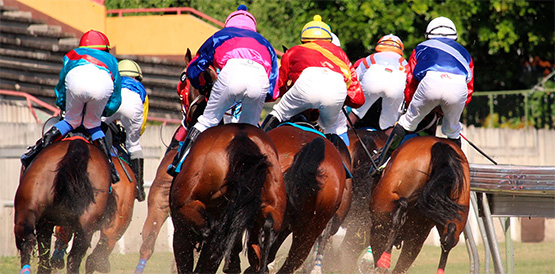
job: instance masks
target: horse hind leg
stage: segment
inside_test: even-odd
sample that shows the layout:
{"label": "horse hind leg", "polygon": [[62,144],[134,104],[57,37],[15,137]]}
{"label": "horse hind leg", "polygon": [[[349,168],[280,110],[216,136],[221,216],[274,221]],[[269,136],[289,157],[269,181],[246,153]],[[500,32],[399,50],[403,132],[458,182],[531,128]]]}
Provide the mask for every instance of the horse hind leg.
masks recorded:
{"label": "horse hind leg", "polygon": [[67,273],[79,273],[79,268],[82,260],[85,255],[90,243],[92,236],[92,231],[86,232],[81,229],[81,230],[75,232],[74,237],[73,244],[70,252],[67,258]]}
{"label": "horse hind leg", "polygon": [[38,272],[36,273],[51,273],[51,268],[49,259],[50,255],[51,240],[54,226],[45,224],[40,224],[36,227],[40,227],[37,231],[38,249],[39,254],[38,255],[39,259]]}
{"label": "horse hind leg", "polygon": [[29,225],[26,223],[16,222],[14,229],[15,236],[17,249],[19,250],[21,258],[20,259],[20,267],[24,268],[28,268],[30,273],[30,261],[33,250],[37,243],[37,239],[34,233],[34,226]]}
{"label": "horse hind leg", "polygon": [[393,272],[394,273],[405,273],[416,259],[430,231],[433,227],[433,224],[427,223],[417,224],[411,226],[410,232],[403,237],[403,242],[402,249]]}
{"label": "horse hind leg", "polygon": [[457,228],[455,223],[449,223],[445,232],[441,237],[440,239],[441,243],[442,251],[439,264],[437,274],[444,273],[447,261],[447,259],[451,249],[456,245],[458,241]]}
{"label": "horse hind leg", "polygon": [[397,202],[397,206],[395,210],[391,213],[391,228],[387,236],[387,242],[385,248],[381,254],[379,259],[375,265],[380,269],[389,269],[390,267],[392,249],[395,243],[398,234],[406,219],[407,214],[408,202],[406,198],[400,198]]}

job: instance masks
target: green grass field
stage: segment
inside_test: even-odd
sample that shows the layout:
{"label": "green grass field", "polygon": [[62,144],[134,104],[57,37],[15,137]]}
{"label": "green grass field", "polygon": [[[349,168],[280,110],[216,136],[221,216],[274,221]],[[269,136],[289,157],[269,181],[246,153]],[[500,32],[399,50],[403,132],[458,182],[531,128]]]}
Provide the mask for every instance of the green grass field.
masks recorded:
{"label": "green grass field", "polygon": [[[550,274],[555,274],[555,243],[551,242],[544,242],[542,243],[514,243],[514,273],[519,274],[535,273]],[[440,248],[432,246],[425,246],[416,261],[411,268],[408,273],[435,273],[439,259]],[[452,250],[449,257],[447,267],[445,272],[450,274],[461,273],[469,273],[469,260],[465,245],[459,245]],[[173,254],[168,252],[162,252],[160,253],[155,253],[148,262],[144,274],[152,274],[172,273],[172,268]],[[112,273],[133,273],[139,257],[137,253],[131,253],[129,254],[113,254],[110,258]],[[19,257],[0,257],[0,274],[17,273],[19,270]],[[481,273],[485,273],[484,258],[484,251],[483,246],[479,246]],[[500,243],[501,255],[505,263],[505,251],[504,244]],[[493,264],[490,259],[490,266],[489,273],[494,273]],[[37,260],[33,259],[32,269],[36,272],[36,264]],[[399,254],[394,250],[393,257]],[[82,266],[82,272],[84,272],[84,260]]]}

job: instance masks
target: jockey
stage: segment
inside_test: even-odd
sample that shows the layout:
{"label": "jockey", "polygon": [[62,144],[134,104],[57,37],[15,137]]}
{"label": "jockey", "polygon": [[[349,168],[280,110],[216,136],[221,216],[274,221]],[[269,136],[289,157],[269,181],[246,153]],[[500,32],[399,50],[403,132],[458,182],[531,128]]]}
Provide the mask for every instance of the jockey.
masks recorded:
{"label": "jockey", "polygon": [[148,113],[149,104],[148,103],[148,97],[145,88],[141,82],[143,78],[142,70],[136,62],[128,59],[119,61],[118,66],[121,77],[122,88],[121,93],[122,101],[121,105],[115,114],[105,119],[105,123],[109,123],[115,120],[119,120],[125,129],[126,135],[125,145],[130,155],[130,166],[135,175],[137,182],[135,195],[138,201],[144,201],[145,197],[144,188],[143,172],[144,166],[144,158],[142,148],[139,140],[145,129]]}
{"label": "jockey", "polygon": [[388,34],[380,38],[376,46],[377,53],[372,54],[362,59],[356,70],[358,77],[365,95],[365,102],[363,106],[357,109],[353,109],[350,118],[353,124],[364,117],[372,105],[380,98],[382,98],[382,110],[379,120],[379,126],[378,130],[385,130],[393,126],[400,116],[404,97],[404,93],[408,63],[403,57],[404,46],[400,38],[392,34]]}
{"label": "jockey", "polygon": [[323,134],[331,135],[335,134],[340,136],[346,144],[348,144],[346,120],[343,124],[338,118],[344,104],[354,108],[362,106],[364,102],[364,95],[357,78],[355,70],[344,51],[332,43],[332,37],[330,28],[319,15],[315,15],[312,21],[304,26],[301,33],[301,45],[297,45],[286,51],[282,58],[278,86],[283,97],[273,108],[262,124],[262,129],[267,132],[293,116],[309,109],[319,109],[319,116],[318,123],[323,130]]}
{"label": "jockey", "polygon": [[212,64],[219,72],[218,79],[214,84],[206,108],[196,124],[190,128],[185,140],[174,160],[168,168],[168,173],[174,177],[177,173],[176,168],[187,154],[192,144],[199,134],[210,127],[218,125],[222,119],[225,112],[236,103],[241,102],[242,110],[238,122],[258,125],[265,100],[275,100],[279,94],[276,88],[278,73],[278,62],[276,54],[270,43],[261,35],[256,32],[256,20],[252,14],[248,12],[246,6],[240,5],[237,10],[233,12],[227,17],[224,28],[213,35],[202,45],[193,61],[188,66],[186,76],[194,87],[201,90],[211,88],[204,81],[203,73]]}
{"label": "jockey", "polygon": [[[456,42],[458,37],[455,25],[451,20],[445,17],[439,17],[432,20],[428,25],[426,31],[426,40],[415,47],[409,60],[409,67],[407,75],[407,85],[405,89],[405,101],[408,106],[407,112],[401,116],[398,122],[393,129],[386,143],[378,160],[378,167],[381,167],[409,131],[414,131],[423,118],[436,107],[440,106],[443,112],[442,132],[459,146],[461,145],[460,134],[462,127],[459,121],[464,107],[470,102],[473,89],[474,69],[473,60],[465,48]],[[371,173],[376,175],[377,171],[372,168]]]}
{"label": "jockey", "polygon": [[30,151],[23,155],[21,159],[24,166],[28,166],[34,157],[39,153],[41,149],[52,143],[61,139],[68,133],[81,125],[90,133],[94,144],[100,148],[106,155],[111,167],[112,183],[119,182],[119,177],[111,160],[111,155],[107,146],[104,133],[101,129],[101,116],[108,117],[115,113],[121,104],[121,81],[116,58],[109,53],[110,45],[108,38],[101,32],[94,30],[90,30],[81,37],[79,47],[66,54],[63,59],[63,67],[60,73],[59,81],[55,88],[57,98],[56,103],[62,111],[66,111],[64,119],[55,124],[37,143]]}

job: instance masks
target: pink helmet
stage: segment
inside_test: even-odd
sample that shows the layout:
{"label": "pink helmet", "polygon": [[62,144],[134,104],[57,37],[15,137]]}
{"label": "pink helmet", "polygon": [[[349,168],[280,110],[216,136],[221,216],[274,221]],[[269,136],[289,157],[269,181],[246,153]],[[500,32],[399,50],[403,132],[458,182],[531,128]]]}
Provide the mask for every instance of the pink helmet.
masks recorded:
{"label": "pink helmet", "polygon": [[237,9],[237,11],[231,13],[227,18],[225,22],[225,27],[234,27],[238,28],[251,30],[256,32],[258,30],[256,29],[257,23],[255,17],[247,11],[247,7],[244,5],[240,5]]}

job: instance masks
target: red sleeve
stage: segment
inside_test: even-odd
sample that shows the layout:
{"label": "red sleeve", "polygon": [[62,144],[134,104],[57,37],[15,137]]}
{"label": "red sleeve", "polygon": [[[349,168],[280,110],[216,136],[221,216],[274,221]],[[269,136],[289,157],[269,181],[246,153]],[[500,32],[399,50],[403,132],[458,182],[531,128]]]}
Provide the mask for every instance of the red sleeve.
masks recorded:
{"label": "red sleeve", "polygon": [[474,68],[473,61],[471,58],[471,61],[469,65],[472,76],[471,80],[467,83],[468,94],[465,106],[471,101],[472,97],[473,90],[474,72]]}
{"label": "red sleeve", "polygon": [[413,70],[416,64],[415,50],[413,50],[408,62],[407,77],[406,75],[407,82],[404,93],[405,93],[405,100],[407,107],[410,102],[418,86],[419,82],[415,79],[413,77]]}
{"label": "red sleeve", "polygon": [[347,60],[347,62],[346,62],[350,69],[351,75],[351,83],[347,90],[347,97],[345,102],[345,106],[346,105],[353,108],[358,108],[362,106],[365,102],[365,99],[364,94],[359,81],[358,82],[358,77],[355,68],[351,63],[351,62]]}
{"label": "red sleeve", "polygon": [[359,67],[360,63],[367,57],[363,57],[363,58],[358,59],[354,64],[355,69]]}

